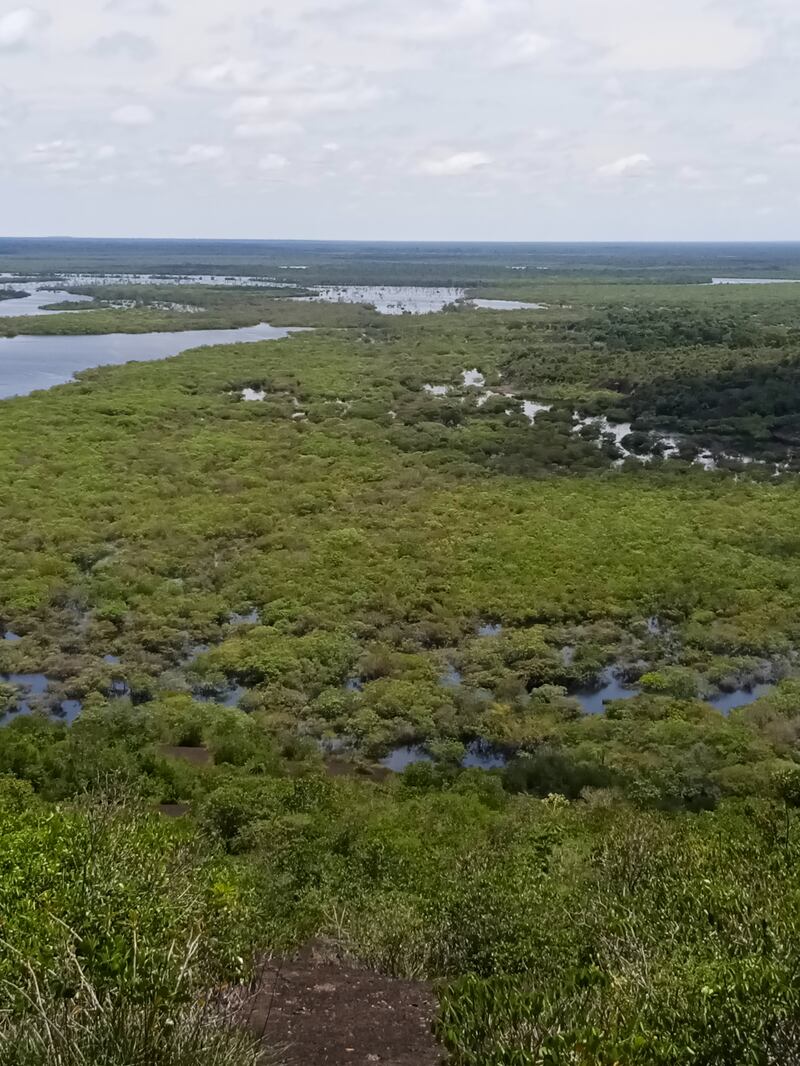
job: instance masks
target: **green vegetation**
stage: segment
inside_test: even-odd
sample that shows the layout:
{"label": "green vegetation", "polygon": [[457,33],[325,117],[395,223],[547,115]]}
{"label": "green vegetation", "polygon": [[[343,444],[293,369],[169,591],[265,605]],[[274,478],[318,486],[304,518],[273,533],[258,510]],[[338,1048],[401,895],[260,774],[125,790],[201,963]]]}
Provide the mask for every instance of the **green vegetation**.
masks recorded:
{"label": "green vegetation", "polygon": [[[244,1036],[245,988],[262,958],[321,940],[334,952],[392,974],[436,981],[442,1007],[435,1028],[453,1066],[719,1066],[789,1062],[799,1053],[800,814],[800,547],[794,438],[798,317],[793,286],[744,290],[672,284],[697,264],[666,263],[670,285],[642,281],[643,261],[612,275],[505,279],[496,263],[474,287],[546,303],[548,311],[505,314],[455,308],[434,317],[381,317],[368,308],[291,302],[270,291],[199,286],[91,289],[96,306],[46,318],[0,322],[12,331],[114,333],[271,323],[318,327],[284,341],[200,349],[166,361],[87,370],[72,384],[2,403],[0,449],[0,644],[0,889],[0,1062],[243,1066],[271,1053]],[[611,668],[640,694],[586,715],[579,697]],[[717,694],[767,680],[775,685],[725,717],[706,702]],[[705,470],[691,460],[709,444],[768,461]],[[430,759],[393,776],[378,760],[402,745],[422,745]],[[679,455],[642,462],[662,428],[685,433]],[[600,422],[577,423],[575,414],[633,423],[625,456]],[[71,727],[48,714],[68,700],[83,708]],[[505,764],[488,772],[463,765],[489,754]],[[476,367],[493,396],[463,383]],[[50,683],[43,695],[27,691],[41,673]],[[525,399],[551,406],[528,418]]]}
{"label": "green vegetation", "polygon": [[[158,332],[236,328],[260,324],[268,319],[270,324],[302,327],[323,326],[338,328],[379,327],[382,319],[369,309],[356,305],[296,302],[287,298],[276,298],[276,293],[283,295],[286,291],[255,288],[222,289],[205,286],[142,286],[124,285],[117,287],[99,285],[90,287],[69,286],[64,290],[74,294],[92,296],[94,302],[81,304],[53,302],[45,308],[65,313],[34,317],[21,316],[0,318],[0,338],[20,335],[69,335]],[[303,295],[304,290],[297,290],[296,295]]]}

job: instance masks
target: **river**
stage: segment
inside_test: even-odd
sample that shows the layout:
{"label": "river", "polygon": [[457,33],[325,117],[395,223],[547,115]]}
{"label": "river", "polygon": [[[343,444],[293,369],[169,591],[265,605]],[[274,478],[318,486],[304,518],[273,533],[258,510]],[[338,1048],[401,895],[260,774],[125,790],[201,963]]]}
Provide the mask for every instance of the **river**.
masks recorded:
{"label": "river", "polygon": [[71,381],[76,372],[103,365],[120,364],[133,361],[148,361],[174,356],[184,351],[203,346],[283,339],[299,329],[261,325],[236,329],[201,330],[174,332],[64,336],[41,336],[21,335],[11,338],[0,338],[0,399],[23,395]]}

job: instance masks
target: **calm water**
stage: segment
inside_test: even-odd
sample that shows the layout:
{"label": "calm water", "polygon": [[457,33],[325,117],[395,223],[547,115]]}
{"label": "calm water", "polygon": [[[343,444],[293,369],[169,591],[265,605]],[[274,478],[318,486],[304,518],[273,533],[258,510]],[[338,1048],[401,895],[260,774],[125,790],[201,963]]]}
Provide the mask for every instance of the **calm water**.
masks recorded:
{"label": "calm water", "polygon": [[711,285],[757,285],[780,284],[795,284],[800,283],[794,279],[745,278],[723,277],[718,278],[712,278]]}
{"label": "calm water", "polygon": [[51,681],[46,675],[39,673],[29,674],[8,674],[0,675],[0,682],[13,685],[20,691],[19,700],[15,709],[0,718],[0,729],[18,717],[30,716],[38,707],[49,708],[51,716],[71,724],[83,709],[80,701],[68,699],[48,703],[47,696]]}
{"label": "calm water", "polygon": [[597,686],[579,688],[569,692],[580,704],[586,714],[600,714],[604,712],[606,702],[614,700],[625,700],[633,698],[641,693],[641,689],[625,687],[620,678],[612,668],[602,672]]}
{"label": "calm water", "polygon": [[193,693],[192,697],[196,702],[207,703],[215,703],[230,708],[238,707],[240,701],[247,691],[244,687],[237,686],[222,691],[213,693]]}
{"label": "calm water", "polygon": [[[275,280],[269,277],[175,274],[156,275],[144,273],[117,273],[103,274],[57,272],[46,276],[40,274],[38,281],[24,282],[25,274],[0,273],[0,285],[30,292],[33,287],[46,286],[57,290],[60,284],[67,287],[137,285],[203,285],[233,287],[247,287],[292,288],[296,287],[294,283]],[[51,302],[62,299],[60,290]],[[297,283],[302,285],[302,279]]]}
{"label": "calm water", "polygon": [[476,307],[481,309],[507,311],[520,310],[545,310],[547,305],[536,303],[509,300],[491,299],[474,299],[469,302]]}
{"label": "calm water", "polygon": [[381,765],[396,773],[402,773],[408,766],[423,762],[433,763],[432,757],[419,746],[403,746],[395,749],[381,761]]}
{"label": "calm water", "polygon": [[77,371],[104,365],[159,359],[174,356],[184,351],[202,346],[282,339],[299,330],[292,328],[279,328],[263,324],[239,329],[199,330],[180,332],[75,336],[21,336],[0,339],[0,399],[25,394],[68,382]]}
{"label": "calm water", "polygon": [[463,300],[465,293],[462,289],[440,287],[366,286],[337,286],[335,287],[317,287],[317,295],[312,297],[297,297],[302,301],[317,301],[339,303],[365,304],[374,306],[379,313],[387,315],[410,314],[425,314],[439,312],[447,305]]}
{"label": "calm water", "polygon": [[[635,686],[627,687],[612,668],[608,668],[600,676],[598,686],[571,690],[570,695],[577,699],[586,714],[600,714],[604,712],[606,703],[615,700],[628,700],[641,694],[641,689]],[[703,700],[722,714],[727,715],[734,709],[748,705],[771,692],[775,687],[775,683],[761,683],[742,687],[729,692],[723,692]]]}
{"label": "calm water", "polygon": [[[474,768],[487,770],[501,769],[508,764],[508,757],[494,749],[489,745],[476,741],[469,745],[461,764],[464,769]],[[433,763],[433,758],[420,746],[403,746],[395,749],[381,761],[381,765],[394,772],[401,773],[409,766],[421,763]]]}
{"label": "calm water", "polygon": [[705,700],[723,714],[728,714],[733,710],[740,707],[747,706],[774,690],[774,684],[763,683],[747,688],[741,688],[732,692],[726,692]]}
{"label": "calm water", "polygon": [[39,316],[62,313],[44,310],[44,305],[67,302],[78,305],[91,302],[91,297],[73,295],[60,291],[47,291],[40,284],[24,283],[4,283],[0,280],[0,289],[8,288],[29,293],[29,296],[12,299],[0,299],[0,317]]}
{"label": "calm water", "polygon": [[552,405],[538,403],[534,401],[526,400],[523,403],[523,414],[527,417],[531,424],[534,424],[538,414],[544,412],[548,412],[552,410]]}

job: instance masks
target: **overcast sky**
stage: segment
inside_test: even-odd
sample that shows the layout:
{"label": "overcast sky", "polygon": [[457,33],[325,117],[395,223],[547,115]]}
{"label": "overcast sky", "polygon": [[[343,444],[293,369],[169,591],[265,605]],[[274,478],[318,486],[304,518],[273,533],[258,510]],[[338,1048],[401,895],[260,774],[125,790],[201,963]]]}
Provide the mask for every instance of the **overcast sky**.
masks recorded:
{"label": "overcast sky", "polygon": [[796,0],[223,0],[32,0],[31,6],[0,0],[0,234],[26,235],[525,240],[800,239],[800,3]]}

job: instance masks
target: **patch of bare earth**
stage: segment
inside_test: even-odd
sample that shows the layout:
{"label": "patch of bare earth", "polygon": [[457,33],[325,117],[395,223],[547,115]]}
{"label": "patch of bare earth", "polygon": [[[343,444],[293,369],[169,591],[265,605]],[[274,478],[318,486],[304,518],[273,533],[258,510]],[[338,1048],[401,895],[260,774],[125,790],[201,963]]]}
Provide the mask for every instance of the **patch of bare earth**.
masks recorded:
{"label": "patch of bare earth", "polygon": [[331,961],[310,948],[296,959],[266,964],[249,1022],[268,1047],[286,1049],[281,1058],[289,1066],[438,1066],[442,1055],[430,1031],[437,1001],[429,984],[388,978],[340,961]]}
{"label": "patch of bare earth", "polygon": [[160,753],[166,757],[172,758],[198,766],[204,766],[213,764],[213,756],[206,748],[175,745],[161,745],[159,749]]}

